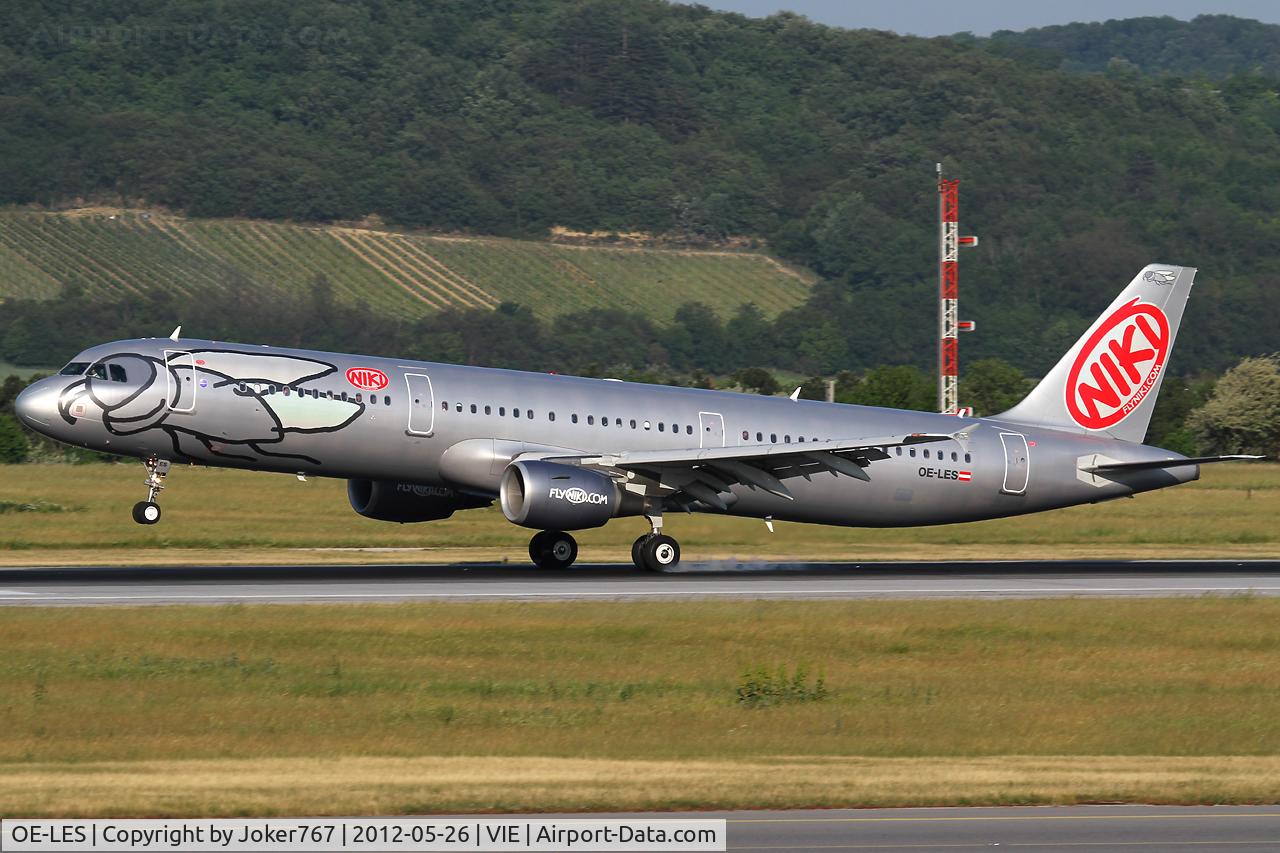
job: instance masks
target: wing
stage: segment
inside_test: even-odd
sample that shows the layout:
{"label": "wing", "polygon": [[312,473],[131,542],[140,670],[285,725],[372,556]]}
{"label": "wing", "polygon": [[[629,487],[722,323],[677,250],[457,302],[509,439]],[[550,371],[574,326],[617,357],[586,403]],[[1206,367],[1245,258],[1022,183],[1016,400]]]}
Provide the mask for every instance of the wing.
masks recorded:
{"label": "wing", "polygon": [[799,476],[809,480],[816,474],[843,475],[865,481],[872,479],[866,470],[873,462],[890,458],[889,448],[950,440],[965,441],[976,424],[954,434],[922,433],[800,443],[618,452],[611,454],[530,454],[544,460],[592,468],[645,489],[647,495],[663,498],[670,508],[692,510],[696,504],[726,511],[731,503],[725,499],[733,486],[739,484],[790,500],[795,500],[785,481]]}

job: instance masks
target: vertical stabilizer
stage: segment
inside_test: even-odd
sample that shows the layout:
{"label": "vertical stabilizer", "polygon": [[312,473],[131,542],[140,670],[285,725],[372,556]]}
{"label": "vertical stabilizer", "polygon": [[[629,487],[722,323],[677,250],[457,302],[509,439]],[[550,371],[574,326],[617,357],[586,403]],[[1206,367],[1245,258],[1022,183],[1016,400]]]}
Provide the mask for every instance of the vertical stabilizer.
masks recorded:
{"label": "vertical stabilizer", "polygon": [[1141,442],[1146,433],[1197,269],[1154,263],[1144,268],[1102,315],[1021,403],[996,418],[1081,432],[1105,434],[1124,441]]}

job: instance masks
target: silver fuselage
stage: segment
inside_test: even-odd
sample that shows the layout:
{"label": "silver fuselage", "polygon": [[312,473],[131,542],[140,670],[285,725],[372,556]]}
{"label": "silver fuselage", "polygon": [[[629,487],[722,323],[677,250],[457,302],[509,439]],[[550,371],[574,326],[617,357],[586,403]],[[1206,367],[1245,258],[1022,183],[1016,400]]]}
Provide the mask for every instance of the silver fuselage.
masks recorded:
{"label": "silver fuselage", "polygon": [[1080,471],[1089,459],[1125,462],[1171,457],[1168,451],[1104,437],[985,419],[565,376],[196,340],[141,339],[95,346],[76,357],[76,363],[119,363],[119,376],[61,375],[42,380],[22,394],[18,412],[30,427],[68,444],[126,456],[223,467],[444,487],[484,497],[496,497],[504,469],[515,456],[540,452],[608,453],[715,446],[798,445],[802,442],[914,433],[952,433],[977,423],[965,439],[889,449],[890,457],[869,466],[870,482],[829,473],[788,481],[794,501],[736,484],[729,514],[848,526],[912,526],[994,518],[1116,498],[1198,478],[1198,467],[1135,471],[1103,479]]}

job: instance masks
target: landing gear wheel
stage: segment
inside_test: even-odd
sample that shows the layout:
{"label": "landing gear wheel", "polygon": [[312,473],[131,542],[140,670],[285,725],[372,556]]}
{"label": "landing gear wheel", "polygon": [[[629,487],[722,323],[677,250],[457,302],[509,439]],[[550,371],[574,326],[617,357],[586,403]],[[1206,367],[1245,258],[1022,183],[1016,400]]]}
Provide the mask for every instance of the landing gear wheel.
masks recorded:
{"label": "landing gear wheel", "polygon": [[644,534],[635,540],[631,548],[631,558],[636,567],[643,570],[647,568],[642,556],[641,550],[644,544],[650,539],[653,534]]}
{"label": "landing gear wheel", "polygon": [[133,520],[138,524],[149,525],[157,523],[160,519],[161,515],[161,510],[158,504],[152,501],[140,501],[133,506],[132,511]]}
{"label": "landing gear wheel", "polygon": [[643,563],[643,567],[651,571],[665,571],[677,565],[680,560],[680,548],[678,543],[674,538],[660,534],[649,536],[639,549],[640,556]]}
{"label": "landing gear wheel", "polygon": [[563,569],[573,565],[578,553],[578,546],[573,536],[560,531],[543,531],[533,536],[529,547],[530,555],[534,563],[543,569]]}

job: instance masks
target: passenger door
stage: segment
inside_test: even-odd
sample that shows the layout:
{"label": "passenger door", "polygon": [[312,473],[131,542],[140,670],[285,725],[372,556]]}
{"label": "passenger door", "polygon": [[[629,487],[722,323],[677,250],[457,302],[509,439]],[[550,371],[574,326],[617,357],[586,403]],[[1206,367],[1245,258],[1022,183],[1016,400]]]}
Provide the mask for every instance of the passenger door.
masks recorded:
{"label": "passenger door", "polygon": [[165,350],[166,376],[166,406],[172,413],[194,413],[196,398],[196,374],[194,357],[190,352]]}
{"label": "passenger door", "polygon": [[406,373],[405,378],[408,394],[409,413],[406,432],[410,435],[432,437],[433,433],[435,413],[433,388],[429,375],[418,373]]}
{"label": "passenger door", "polygon": [[725,447],[725,438],[723,416],[719,413],[709,412],[699,412],[700,424],[700,447]]}
{"label": "passenger door", "polygon": [[1025,436],[1021,434],[1002,432],[1000,438],[1003,445],[1005,457],[1005,471],[1002,492],[1014,495],[1024,494],[1027,488],[1029,477],[1029,451]]}

